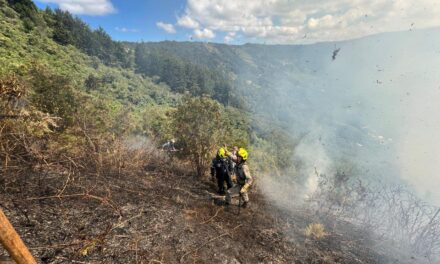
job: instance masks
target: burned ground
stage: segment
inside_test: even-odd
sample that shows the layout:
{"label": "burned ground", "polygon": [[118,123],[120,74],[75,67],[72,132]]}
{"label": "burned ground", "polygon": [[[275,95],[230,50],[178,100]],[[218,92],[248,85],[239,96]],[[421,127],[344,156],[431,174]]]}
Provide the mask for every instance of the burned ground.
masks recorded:
{"label": "burned ground", "polygon": [[[398,260],[376,253],[375,246],[369,236],[346,223],[338,222],[325,222],[327,236],[318,240],[305,236],[304,230],[315,218],[314,214],[306,209],[287,214],[282,210],[275,208],[261,196],[256,187],[251,194],[251,207],[242,210],[235,205],[226,207],[212,197],[216,187],[213,183],[196,179],[188,170],[162,166],[161,169],[150,169],[135,177],[90,175],[85,178],[59,174],[40,174],[3,182],[0,205],[40,263],[392,263]],[[0,256],[7,253],[0,251]]]}

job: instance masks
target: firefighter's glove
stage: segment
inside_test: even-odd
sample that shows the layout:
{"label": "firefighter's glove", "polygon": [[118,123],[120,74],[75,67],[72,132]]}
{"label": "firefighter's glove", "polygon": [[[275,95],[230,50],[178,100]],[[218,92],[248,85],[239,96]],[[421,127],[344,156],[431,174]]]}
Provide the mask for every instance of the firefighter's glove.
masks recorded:
{"label": "firefighter's glove", "polygon": [[250,186],[251,185],[247,183],[241,188],[240,193],[241,194],[246,193],[248,190]]}

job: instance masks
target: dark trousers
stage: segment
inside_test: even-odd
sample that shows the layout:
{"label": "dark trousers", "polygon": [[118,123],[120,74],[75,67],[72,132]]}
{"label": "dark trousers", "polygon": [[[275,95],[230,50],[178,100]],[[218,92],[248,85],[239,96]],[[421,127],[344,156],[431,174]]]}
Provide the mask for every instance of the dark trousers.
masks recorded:
{"label": "dark trousers", "polygon": [[226,193],[225,192],[224,184],[226,181],[227,189],[228,189],[232,187],[233,185],[229,173],[225,173],[222,171],[217,170],[216,173],[217,182],[218,186],[218,192],[222,194]]}

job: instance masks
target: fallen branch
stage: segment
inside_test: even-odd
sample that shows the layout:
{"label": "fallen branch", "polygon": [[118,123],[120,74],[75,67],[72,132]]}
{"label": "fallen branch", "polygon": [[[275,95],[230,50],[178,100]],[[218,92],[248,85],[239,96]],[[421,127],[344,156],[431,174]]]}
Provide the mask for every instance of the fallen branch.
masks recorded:
{"label": "fallen branch", "polygon": [[67,179],[63,187],[58,193],[57,195],[60,196],[62,195],[67,187],[70,180],[71,173],[69,173],[67,177]]}
{"label": "fallen branch", "polygon": [[43,200],[47,199],[51,199],[58,198],[58,199],[67,198],[75,197],[86,196],[85,192],[80,194],[62,195],[47,196],[41,197],[36,197],[26,198],[27,201]]}
{"label": "fallen branch", "polygon": [[82,197],[94,199],[100,201],[104,204],[106,204],[116,211],[121,215],[120,211],[117,207],[116,205],[112,204],[111,200],[86,193],[79,193],[81,194],[61,195],[48,196],[40,197],[36,197],[28,198],[25,200],[30,201],[40,200],[51,199],[61,199],[65,198]]}
{"label": "fallen branch", "polygon": [[36,247],[32,247],[29,249],[37,250],[46,249],[50,249],[65,248],[75,246],[82,245],[86,240],[82,240],[78,242],[67,243],[61,244],[57,244],[46,246]]}
{"label": "fallen branch", "polygon": [[[182,263],[185,257],[188,255],[196,252],[205,246],[214,241],[222,237],[230,235],[229,231],[216,237],[214,237],[209,240],[203,244],[196,248],[186,253],[180,258],[180,262]],[[242,226],[242,224],[240,224],[232,229],[231,231],[233,231]]]}
{"label": "fallen branch", "polygon": [[213,216],[207,220],[201,223],[201,224],[205,224],[209,222],[216,217],[221,209],[223,209],[223,207],[219,208]]}
{"label": "fallen branch", "polygon": [[117,228],[122,227],[126,224],[124,223],[126,223],[134,219],[142,216],[143,212],[142,209],[139,214],[132,217],[126,220],[121,222],[110,229],[110,231],[112,231]]}

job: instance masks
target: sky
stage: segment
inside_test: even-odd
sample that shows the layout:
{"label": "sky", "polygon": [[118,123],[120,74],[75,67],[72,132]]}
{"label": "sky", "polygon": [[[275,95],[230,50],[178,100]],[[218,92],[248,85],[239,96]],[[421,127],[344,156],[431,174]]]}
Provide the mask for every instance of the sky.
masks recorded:
{"label": "sky", "polygon": [[436,27],[440,27],[440,1],[435,0],[275,0],[87,0],[35,0],[36,5],[43,9],[48,5],[53,8],[61,8],[79,16],[93,28],[102,27],[116,40],[137,41],[158,41],[165,40],[188,41],[204,41],[233,44],[254,43],[277,44],[299,44],[352,39],[379,33]]}

